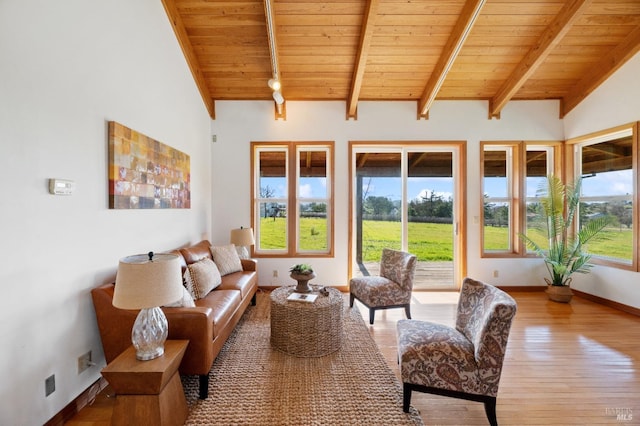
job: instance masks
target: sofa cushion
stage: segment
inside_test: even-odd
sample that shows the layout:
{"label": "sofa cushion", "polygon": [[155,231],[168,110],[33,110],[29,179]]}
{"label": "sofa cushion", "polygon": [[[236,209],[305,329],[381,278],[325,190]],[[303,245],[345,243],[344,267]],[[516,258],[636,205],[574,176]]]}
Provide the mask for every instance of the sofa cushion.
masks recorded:
{"label": "sofa cushion", "polygon": [[222,277],[222,282],[218,288],[218,289],[233,290],[239,290],[243,299],[250,295],[255,286],[255,281],[257,280],[257,276],[256,272],[250,271],[243,271],[229,274]]}
{"label": "sofa cushion", "polygon": [[239,291],[235,290],[228,290],[216,289],[216,291],[211,292],[205,297],[195,301],[197,307],[208,307],[212,309],[213,317],[213,335],[214,339],[225,329],[241,303],[241,296]]}
{"label": "sofa cushion", "polygon": [[[192,284],[190,289],[193,294],[193,298],[197,300],[204,297],[221,283],[221,275],[215,263],[210,259],[206,258],[191,264],[187,267]],[[189,289],[190,285],[186,282],[186,288]]]}
{"label": "sofa cushion", "polygon": [[187,265],[201,260],[205,258],[212,258],[210,249],[209,248],[211,244],[208,240],[202,240],[197,244],[179,249],[179,251]]}
{"label": "sofa cushion", "polygon": [[212,246],[211,251],[214,261],[218,267],[222,276],[237,272],[242,271],[242,264],[234,245],[230,243],[229,245],[219,246]]}

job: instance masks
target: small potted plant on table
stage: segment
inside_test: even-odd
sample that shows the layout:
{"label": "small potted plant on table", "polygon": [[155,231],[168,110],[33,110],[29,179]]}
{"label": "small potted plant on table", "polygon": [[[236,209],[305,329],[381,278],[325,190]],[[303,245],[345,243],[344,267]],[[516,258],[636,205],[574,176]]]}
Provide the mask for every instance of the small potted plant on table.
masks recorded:
{"label": "small potted plant on table", "polygon": [[312,291],[312,290],[308,283],[310,280],[316,277],[312,268],[309,264],[296,264],[290,268],[290,277],[298,282],[295,291],[301,293],[308,293]]}

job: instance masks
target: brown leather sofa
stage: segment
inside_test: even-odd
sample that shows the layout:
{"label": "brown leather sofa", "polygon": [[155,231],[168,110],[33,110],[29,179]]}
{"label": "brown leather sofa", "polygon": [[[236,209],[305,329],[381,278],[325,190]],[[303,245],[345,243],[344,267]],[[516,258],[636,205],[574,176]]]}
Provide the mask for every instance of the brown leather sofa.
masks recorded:
{"label": "brown leather sofa", "polygon": [[[222,283],[205,297],[195,301],[196,307],[162,307],[168,321],[168,339],[182,339],[190,341],[179,368],[180,374],[189,375],[200,375],[199,392],[201,400],[208,398],[208,374],[215,359],[249,304],[255,305],[258,285],[257,276],[257,261],[253,259],[241,259],[243,271],[229,274],[222,277]],[[110,362],[131,345],[131,331],[138,311],[117,309],[112,304],[115,284],[111,283],[92,289],[92,296],[106,361]],[[212,258],[209,241],[204,240],[192,246],[170,252],[180,256],[184,273],[188,264],[196,262],[206,257]]]}

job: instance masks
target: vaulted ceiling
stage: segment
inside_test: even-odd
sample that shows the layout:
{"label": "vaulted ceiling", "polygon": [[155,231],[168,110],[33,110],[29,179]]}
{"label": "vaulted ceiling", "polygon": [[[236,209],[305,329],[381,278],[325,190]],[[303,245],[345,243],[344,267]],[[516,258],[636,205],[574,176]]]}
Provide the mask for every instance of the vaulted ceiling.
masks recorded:
{"label": "vaulted ceiling", "polygon": [[[506,104],[513,100],[560,99],[559,117],[563,117],[640,49],[640,0],[335,0],[322,2],[303,0],[162,0],[197,85],[210,114],[215,119],[215,100],[271,100],[272,92],[266,82],[276,74],[282,85],[281,93],[286,101],[345,101],[345,118],[357,118],[358,101],[416,101],[416,118],[426,118],[434,100],[488,100],[488,118],[498,117]],[[287,109],[276,108],[276,116],[285,114]]]}

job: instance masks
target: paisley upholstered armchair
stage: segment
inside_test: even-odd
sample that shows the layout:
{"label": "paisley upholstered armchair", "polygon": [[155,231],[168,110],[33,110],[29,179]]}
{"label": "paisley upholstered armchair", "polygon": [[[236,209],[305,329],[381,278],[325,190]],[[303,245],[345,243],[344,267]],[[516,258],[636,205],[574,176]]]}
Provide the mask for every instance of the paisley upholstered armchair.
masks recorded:
{"label": "paisley upholstered armchair", "polygon": [[495,287],[469,278],[465,278],[458,301],[456,323],[456,328],[429,322],[413,320],[401,320],[397,323],[398,351],[403,388],[403,408],[405,412],[409,411],[412,390],[434,394],[465,399],[484,403],[486,415],[491,425],[497,425],[496,408],[496,398],[510,329],[517,307],[512,297]]}
{"label": "paisley upholstered armchair", "polygon": [[352,278],[350,282],[350,307],[353,307],[354,299],[357,299],[369,308],[369,316],[370,324],[374,324],[375,311],[379,309],[397,308],[404,307],[407,318],[411,318],[410,309],[410,303],[416,264],[416,256],[406,252],[384,248],[382,253],[379,276],[368,276]]}

